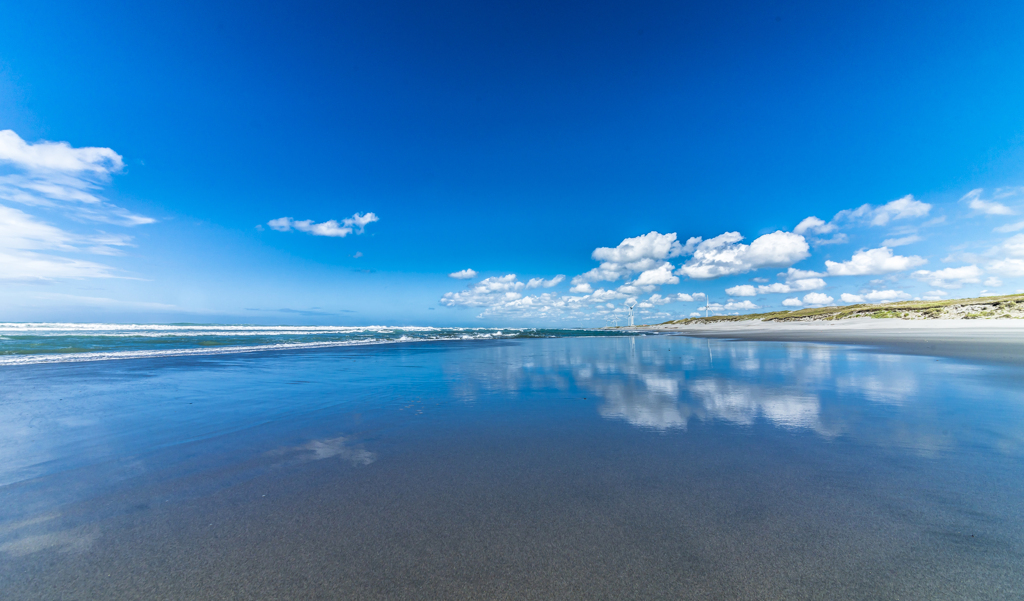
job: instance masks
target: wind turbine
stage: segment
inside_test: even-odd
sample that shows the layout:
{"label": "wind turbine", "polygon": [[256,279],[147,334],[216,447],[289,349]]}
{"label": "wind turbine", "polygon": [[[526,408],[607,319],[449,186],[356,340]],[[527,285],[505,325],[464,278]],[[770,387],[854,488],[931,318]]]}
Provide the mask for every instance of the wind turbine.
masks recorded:
{"label": "wind turbine", "polygon": [[635,300],[632,304],[628,305],[628,323],[629,327],[634,327],[634,313],[633,309],[636,304]]}
{"label": "wind turbine", "polygon": [[705,317],[707,318],[708,317],[709,307],[709,298],[707,294],[705,294],[706,304],[706,313]]}

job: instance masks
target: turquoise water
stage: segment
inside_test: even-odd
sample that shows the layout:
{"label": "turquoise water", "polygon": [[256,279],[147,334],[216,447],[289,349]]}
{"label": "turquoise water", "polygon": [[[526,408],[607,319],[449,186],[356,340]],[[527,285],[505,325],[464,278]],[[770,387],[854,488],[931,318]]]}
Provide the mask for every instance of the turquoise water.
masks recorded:
{"label": "turquoise water", "polygon": [[0,366],[0,595],[5,599],[920,599],[1024,599],[1024,372],[1017,366],[898,354],[839,345],[704,340],[675,336],[506,336],[376,344]]}
{"label": "turquoise water", "polygon": [[230,353],[424,341],[478,340],[520,338],[543,338],[571,336],[616,335],[608,331],[523,328],[457,328],[373,326],[348,327],[332,326],[282,326],[187,324],[25,323],[0,323],[0,365],[84,361],[188,355],[204,355]]}

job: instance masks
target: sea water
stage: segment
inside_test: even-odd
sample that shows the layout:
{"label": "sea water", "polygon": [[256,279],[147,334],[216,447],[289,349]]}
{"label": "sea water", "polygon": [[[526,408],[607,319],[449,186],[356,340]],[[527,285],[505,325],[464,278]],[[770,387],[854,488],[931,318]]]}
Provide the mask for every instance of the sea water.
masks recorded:
{"label": "sea water", "polygon": [[1020,367],[888,353],[837,345],[706,340],[676,336],[578,336],[571,332],[433,331],[434,340],[354,345],[348,340],[398,340],[415,332],[333,331],[335,346],[306,347],[318,333],[258,329],[259,334],[198,334],[188,325],[192,342],[205,336],[253,351],[209,353],[194,343],[158,348],[126,328],[98,343],[95,327],[73,348],[47,341],[50,356],[95,353],[94,360],[0,365],[0,586],[5,598],[340,598],[1007,599],[1024,594],[1024,380]]}

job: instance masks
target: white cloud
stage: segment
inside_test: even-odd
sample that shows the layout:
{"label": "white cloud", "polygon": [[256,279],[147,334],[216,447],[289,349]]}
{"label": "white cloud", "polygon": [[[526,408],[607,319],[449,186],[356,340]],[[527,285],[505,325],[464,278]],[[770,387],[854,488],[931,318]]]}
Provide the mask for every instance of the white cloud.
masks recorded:
{"label": "white cloud", "polygon": [[990,277],[985,280],[984,285],[987,287],[993,287],[991,288],[1001,287],[1003,284],[1002,280],[996,277]]}
{"label": "white cloud", "polygon": [[819,278],[824,276],[827,274],[808,270],[802,270],[790,267],[787,271],[779,274],[779,277],[784,277],[787,281],[800,279]]}
{"label": "white cloud", "polygon": [[585,294],[589,294],[593,292],[591,284],[584,282],[571,286],[570,291],[572,293]]}
{"label": "white cloud", "polygon": [[1020,257],[1024,257],[1024,234],[1018,234],[1005,240],[1001,246],[1002,251],[1009,256]]}
{"label": "white cloud", "polygon": [[1018,231],[1024,228],[1024,221],[1020,221],[1015,223],[1009,224],[994,228],[993,232],[1002,233],[1010,233]]}
{"label": "white cloud", "polygon": [[630,284],[639,287],[658,286],[679,283],[679,278],[672,274],[673,266],[669,263],[665,262],[657,267],[643,272]]}
{"label": "white cloud", "polygon": [[663,234],[653,231],[645,235],[625,239],[615,248],[600,247],[593,251],[592,258],[601,262],[600,266],[573,278],[571,283],[576,286],[586,283],[605,281],[614,281],[628,276],[633,273],[642,272],[659,268],[666,259],[682,255],[685,250],[676,239],[676,233]]}
{"label": "white cloud", "polygon": [[936,289],[925,293],[922,298],[925,300],[941,300],[945,296],[949,294],[945,291]]}
{"label": "white cloud", "polygon": [[267,223],[272,229],[282,232],[286,232],[293,229],[317,236],[336,237],[345,237],[351,233],[362,234],[366,225],[380,220],[373,212],[363,214],[356,213],[350,218],[343,219],[341,223],[335,220],[330,220],[320,223],[316,223],[312,220],[296,221],[289,217],[283,217],[271,220]]}
{"label": "white cloud", "polygon": [[541,278],[533,278],[528,281],[526,287],[527,289],[538,288],[538,287],[549,288],[553,287],[564,281],[566,276],[562,274],[560,274],[548,280]]}
{"label": "white cloud", "polygon": [[470,279],[475,278],[478,274],[475,270],[467,268],[456,272],[450,273],[447,275],[451,278],[458,279]]}
{"label": "white cloud", "polygon": [[122,157],[111,149],[95,147],[72,148],[68,142],[52,142],[42,141],[35,144],[27,143],[11,130],[2,130],[0,134],[0,161],[6,161],[29,170],[46,170],[60,172],[83,172],[108,173],[121,170],[123,166]]}
{"label": "white cloud", "polygon": [[903,291],[889,290],[884,290],[880,291],[876,290],[872,290],[871,292],[864,295],[863,296],[866,300],[874,302],[882,302],[908,299],[912,297]]}
{"label": "white cloud", "polygon": [[777,282],[769,285],[761,285],[757,287],[757,294],[763,294],[778,293],[787,294],[793,292],[805,291],[818,289],[826,286],[825,280],[818,278],[806,278],[793,280],[786,283],[781,283]]}
{"label": "white cloud", "polygon": [[843,302],[850,303],[864,303],[866,299],[862,296],[848,293],[843,293],[839,296]]}
{"label": "white cloud", "polygon": [[967,202],[969,207],[973,210],[984,214],[993,215],[1011,215],[1015,213],[1012,209],[1004,204],[994,200],[986,200],[981,198],[982,188],[972,190],[962,197],[960,202]]}
{"label": "white cloud", "polygon": [[694,296],[702,296],[701,294],[691,296],[690,294],[682,293],[678,293],[674,295],[663,296],[659,294],[654,294],[647,300],[654,305],[662,305],[674,302],[690,302],[694,301]]}
{"label": "white cloud", "polygon": [[757,305],[748,300],[742,301],[731,301],[725,304],[724,307],[727,310],[751,310],[761,308]]}
{"label": "white cloud", "polygon": [[1017,277],[1024,276],[1024,234],[1017,234],[1004,241],[1002,244],[992,250],[993,253],[1000,257],[988,264],[988,269],[1001,275],[1011,277]]}
{"label": "white cloud", "polygon": [[598,289],[582,300],[593,303],[599,303],[606,302],[610,300],[617,300],[629,298],[629,295],[617,290]]}
{"label": "white cloud", "polygon": [[963,284],[970,283],[979,283],[983,272],[975,265],[962,266],[964,267],[942,269],[933,271],[923,270],[915,271],[912,275],[916,278],[927,282],[930,286],[939,287],[960,288]]}
{"label": "white cloud", "polygon": [[922,265],[928,261],[918,256],[906,256],[894,255],[892,250],[884,246],[876,249],[856,251],[850,261],[840,263],[832,261],[826,261],[826,265],[829,275],[840,276],[873,275],[901,271]]}
{"label": "white cloud", "polygon": [[787,267],[809,256],[809,246],[803,236],[787,232],[777,231],[757,238],[749,246],[739,242],[744,238],[737,232],[728,232],[711,239],[702,241],[696,246],[692,258],[676,272],[680,275],[684,275],[693,279],[709,279],[729,275],[744,273],[763,267]]}
{"label": "white cloud", "polygon": [[1020,259],[1007,258],[994,261],[988,265],[989,270],[1008,277],[1019,277],[1024,276],[1024,260]]}
{"label": "white cloud", "polygon": [[757,291],[753,285],[738,285],[725,290],[726,294],[733,296],[756,296]]}
{"label": "white cloud", "polygon": [[518,291],[525,288],[525,284],[518,281],[515,274],[509,274],[499,277],[489,277],[475,284],[469,285],[467,290],[462,292],[449,292],[444,294],[440,303],[450,307],[462,306],[467,307],[488,307],[521,299],[523,295]]}
{"label": "white cloud", "polygon": [[794,229],[793,233],[801,235],[806,233],[819,234],[825,234],[835,231],[838,227],[833,223],[827,223],[820,219],[814,216],[810,216],[801,221]]}
{"label": "white cloud", "polygon": [[810,305],[826,305],[830,303],[834,300],[833,297],[823,293],[812,292],[807,294],[803,298],[803,302]]}
{"label": "white cloud", "polygon": [[800,307],[803,305],[802,301],[797,298],[789,298],[782,301],[783,306],[792,307]]}
{"label": "white cloud", "polygon": [[920,236],[915,234],[897,238],[890,238],[883,241],[882,246],[891,248],[908,245],[923,240]]}
{"label": "white cloud", "polygon": [[77,235],[39,221],[32,216],[20,210],[0,205],[0,280],[47,280],[65,278],[115,277],[112,267],[92,262],[69,258],[49,253],[56,252],[66,253],[83,252],[105,255],[119,254],[118,248],[129,245],[131,237],[100,232],[92,235]]}
{"label": "white cloud", "polygon": [[154,223],[154,219],[133,213],[106,201],[98,192],[110,181],[111,174],[122,171],[124,165],[121,156],[111,149],[94,147],[74,148],[66,142],[47,142],[27,143],[11,130],[2,130],[0,134],[0,167],[6,167],[10,172],[0,176],[0,199],[25,205],[60,209],[64,213],[81,219],[123,226],[130,226]]}
{"label": "white cloud", "polygon": [[908,195],[878,207],[866,203],[856,209],[840,211],[832,221],[836,222],[842,220],[865,220],[873,226],[884,226],[892,220],[900,220],[927,216],[931,209],[931,205],[914,199],[913,195]]}

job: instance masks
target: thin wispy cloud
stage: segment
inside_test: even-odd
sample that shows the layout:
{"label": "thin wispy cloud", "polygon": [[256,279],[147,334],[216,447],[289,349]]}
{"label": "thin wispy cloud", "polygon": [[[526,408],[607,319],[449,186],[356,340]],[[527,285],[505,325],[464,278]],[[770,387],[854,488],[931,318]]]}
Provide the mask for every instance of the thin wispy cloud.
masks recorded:
{"label": "thin wispy cloud", "polygon": [[967,203],[970,209],[982,214],[991,215],[1012,215],[1016,212],[1001,201],[1018,195],[1019,189],[1015,188],[1009,189],[1000,189],[996,190],[996,198],[988,199],[981,198],[985,189],[978,188],[970,191],[960,199],[963,202]]}
{"label": "thin wispy cloud", "polygon": [[91,147],[75,148],[66,142],[47,142],[28,143],[12,130],[2,130],[0,134],[0,166],[6,167],[10,172],[0,176],[0,200],[30,206],[58,208],[66,214],[80,219],[122,226],[132,226],[154,223],[155,219],[133,213],[109,202],[101,194],[102,188],[109,183],[113,174],[121,172],[124,167],[123,158],[110,148]]}
{"label": "thin wispy cloud", "polygon": [[[138,215],[110,203],[99,194],[103,186],[109,183],[112,174],[120,172],[124,166],[122,157],[111,149],[96,147],[75,148],[66,142],[46,142],[28,143],[10,129],[0,132],[0,168],[7,172],[0,176],[0,200],[9,204],[0,204],[0,279],[11,281],[45,281],[62,279],[102,278],[119,277],[113,267],[74,256],[78,254],[117,255],[133,243],[130,235],[99,230],[77,232],[58,227],[39,215],[40,211],[56,218],[98,222],[127,227],[152,223],[154,219]],[[20,204],[22,208],[14,208],[10,203]]]}

